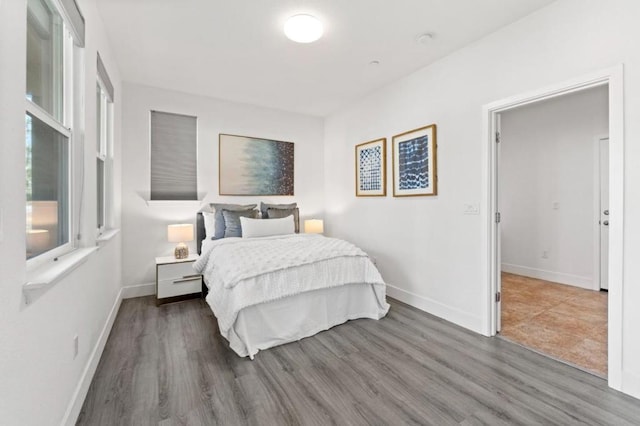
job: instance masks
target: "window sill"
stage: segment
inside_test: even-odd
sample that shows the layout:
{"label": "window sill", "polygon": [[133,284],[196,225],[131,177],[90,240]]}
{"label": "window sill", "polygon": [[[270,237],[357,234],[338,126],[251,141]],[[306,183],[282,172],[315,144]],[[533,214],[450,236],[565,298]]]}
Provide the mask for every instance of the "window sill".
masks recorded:
{"label": "window sill", "polygon": [[120,232],[120,228],[117,228],[113,229],[109,229],[104,231],[96,240],[96,245],[101,246],[112,239]]}
{"label": "window sill", "polygon": [[27,281],[23,286],[23,291],[27,305],[35,300],[36,292],[49,288],[84,263],[92,253],[99,248],[95,247],[85,248],[77,249],[70,253],[62,257],[57,261],[44,265],[27,274]]}
{"label": "window sill", "polygon": [[180,206],[195,206],[199,207],[202,204],[203,200],[145,200],[147,206],[169,206],[173,205]]}

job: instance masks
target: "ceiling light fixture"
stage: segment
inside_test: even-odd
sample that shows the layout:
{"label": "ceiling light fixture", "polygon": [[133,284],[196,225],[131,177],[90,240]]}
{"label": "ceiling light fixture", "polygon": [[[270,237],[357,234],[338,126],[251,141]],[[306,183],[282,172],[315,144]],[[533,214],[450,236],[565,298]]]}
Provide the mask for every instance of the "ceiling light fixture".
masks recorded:
{"label": "ceiling light fixture", "polygon": [[318,19],[313,16],[305,14],[298,14],[300,15],[295,15],[288,18],[284,26],[284,34],[291,40],[300,43],[310,43],[319,39],[323,33],[323,26],[319,19]]}

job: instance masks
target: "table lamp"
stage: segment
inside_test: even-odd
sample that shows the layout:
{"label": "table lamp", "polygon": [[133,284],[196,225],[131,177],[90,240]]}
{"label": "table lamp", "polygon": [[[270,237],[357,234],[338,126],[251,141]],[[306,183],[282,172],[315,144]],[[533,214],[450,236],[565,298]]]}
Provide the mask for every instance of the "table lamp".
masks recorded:
{"label": "table lamp", "polygon": [[192,224],[173,224],[168,226],[167,231],[168,237],[168,241],[178,243],[175,249],[174,254],[176,259],[186,259],[189,255],[189,251],[188,247],[185,243],[194,239],[194,229]]}
{"label": "table lamp", "polygon": [[305,233],[314,234],[322,234],[323,232],[323,220],[317,219],[310,219],[304,221],[304,227]]}
{"label": "table lamp", "polygon": [[50,248],[50,234],[48,230],[44,229],[28,229],[26,233],[27,251],[31,254],[39,254],[45,251]]}

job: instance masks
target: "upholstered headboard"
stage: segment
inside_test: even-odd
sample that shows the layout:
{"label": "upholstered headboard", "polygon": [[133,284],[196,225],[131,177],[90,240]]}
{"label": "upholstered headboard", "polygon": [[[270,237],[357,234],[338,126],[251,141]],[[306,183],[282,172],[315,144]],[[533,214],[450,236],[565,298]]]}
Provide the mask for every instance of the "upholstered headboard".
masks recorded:
{"label": "upholstered headboard", "polygon": [[199,256],[201,253],[202,242],[206,236],[204,221],[204,217],[203,213],[198,211],[196,221],[196,232],[197,252]]}

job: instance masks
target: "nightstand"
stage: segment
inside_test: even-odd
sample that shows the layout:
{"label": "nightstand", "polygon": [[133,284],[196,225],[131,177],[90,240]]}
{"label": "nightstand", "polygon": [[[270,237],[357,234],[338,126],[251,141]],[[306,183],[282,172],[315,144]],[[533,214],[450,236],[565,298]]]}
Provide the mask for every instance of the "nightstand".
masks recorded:
{"label": "nightstand", "polygon": [[198,297],[202,296],[202,276],[193,270],[193,264],[198,257],[197,255],[192,255],[184,259],[177,259],[173,256],[161,257],[156,257],[156,285],[157,305]]}

